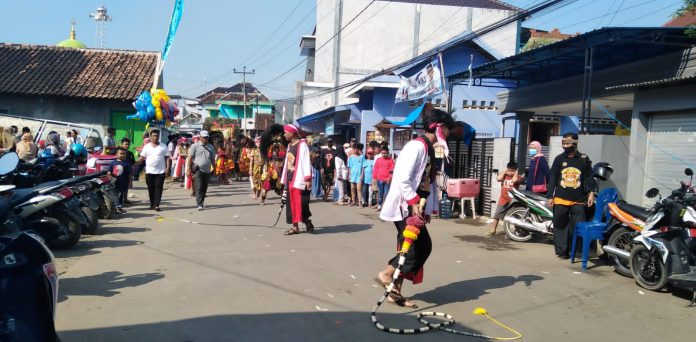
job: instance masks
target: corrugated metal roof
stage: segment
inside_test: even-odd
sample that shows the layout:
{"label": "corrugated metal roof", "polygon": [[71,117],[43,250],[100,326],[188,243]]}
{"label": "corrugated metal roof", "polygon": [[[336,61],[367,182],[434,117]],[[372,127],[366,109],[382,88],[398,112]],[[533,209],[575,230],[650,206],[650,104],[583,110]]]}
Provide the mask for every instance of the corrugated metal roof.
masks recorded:
{"label": "corrugated metal roof", "polygon": [[494,9],[503,10],[518,11],[519,9],[515,7],[498,0],[379,0],[381,1],[385,1],[409,3],[422,4],[446,6],[468,7],[479,8]]}
{"label": "corrugated metal roof", "polygon": [[696,74],[688,76],[682,76],[663,79],[635,83],[631,83],[613,86],[607,87],[604,89],[608,90],[612,90],[634,88],[640,87],[655,86],[686,81],[696,79]]}

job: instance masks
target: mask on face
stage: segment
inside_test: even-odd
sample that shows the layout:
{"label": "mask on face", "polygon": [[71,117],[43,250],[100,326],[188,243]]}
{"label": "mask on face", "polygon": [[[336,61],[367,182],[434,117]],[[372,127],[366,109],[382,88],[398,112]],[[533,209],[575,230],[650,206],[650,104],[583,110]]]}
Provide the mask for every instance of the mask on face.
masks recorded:
{"label": "mask on face", "polygon": [[536,149],[529,149],[529,154],[530,156],[534,156],[538,153]]}
{"label": "mask on face", "polygon": [[565,147],[563,148],[566,154],[567,153],[572,153],[576,151],[576,147],[574,146],[570,146],[572,147]]}

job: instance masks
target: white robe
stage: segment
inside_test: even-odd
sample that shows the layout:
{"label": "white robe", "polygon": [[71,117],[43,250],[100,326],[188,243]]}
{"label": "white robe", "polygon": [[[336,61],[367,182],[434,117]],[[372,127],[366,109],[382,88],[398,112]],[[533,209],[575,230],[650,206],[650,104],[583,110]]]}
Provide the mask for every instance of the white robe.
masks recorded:
{"label": "white robe", "polygon": [[[409,205],[418,203],[420,199],[416,192],[423,176],[428,160],[428,153],[427,146],[419,139],[414,139],[406,144],[399,155],[394,168],[391,186],[383,205],[380,215],[380,219],[387,221],[401,221],[407,217]],[[427,200],[423,215],[431,215],[436,207],[435,193],[436,185],[434,181],[430,186],[430,195]]]}
{"label": "white robe", "polygon": [[295,161],[294,180],[286,180],[289,153],[286,153],[286,155],[281,178],[281,182],[287,189],[289,181],[293,182],[293,187],[297,189],[304,190],[305,188],[305,182],[311,182],[312,178],[312,170],[310,158],[310,152],[306,140],[302,139],[298,144],[297,149],[297,154],[295,157]]}

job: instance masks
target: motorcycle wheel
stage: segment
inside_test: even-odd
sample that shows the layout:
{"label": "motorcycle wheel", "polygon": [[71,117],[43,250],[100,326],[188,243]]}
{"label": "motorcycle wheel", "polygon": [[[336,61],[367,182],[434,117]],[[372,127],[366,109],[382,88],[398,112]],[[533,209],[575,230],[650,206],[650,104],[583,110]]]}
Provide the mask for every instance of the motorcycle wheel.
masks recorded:
{"label": "motorcycle wheel", "polygon": [[633,247],[630,257],[630,268],[633,276],[639,286],[652,291],[658,291],[662,289],[666,286],[668,279],[667,271],[660,257],[659,253],[656,249],[648,250],[643,244],[638,244]]}
{"label": "motorcycle wheel", "polygon": [[116,204],[112,201],[105,195],[100,195],[100,205],[98,211],[98,217],[101,219],[111,219],[115,216],[116,212]]}
{"label": "motorcycle wheel", "polygon": [[79,223],[74,221],[68,216],[62,213],[56,213],[54,218],[56,219],[68,229],[68,233],[54,238],[47,241],[48,246],[55,249],[66,249],[70,248],[76,244],[80,240],[81,236],[81,227]]}
{"label": "motorcycle wheel", "polygon": [[[527,242],[533,238],[533,233],[523,228],[519,228],[516,226],[507,222],[503,221],[506,234],[508,238],[514,241],[521,242]],[[522,206],[513,206],[515,207],[509,208],[505,216],[511,216],[518,219],[528,221],[524,219],[527,217],[528,209]]]}
{"label": "motorcycle wheel", "polygon": [[83,231],[83,234],[91,235],[95,234],[99,226],[99,217],[97,213],[88,207],[82,207],[81,209],[87,218],[89,223],[89,227]]}
{"label": "motorcycle wheel", "polygon": [[[626,251],[631,252],[634,245],[633,240],[639,233],[634,230],[622,226],[615,230],[608,239],[608,245],[616,247]],[[632,273],[630,269],[629,260],[624,260],[614,255],[609,254],[608,257],[616,272],[621,275],[627,277],[633,277]]]}

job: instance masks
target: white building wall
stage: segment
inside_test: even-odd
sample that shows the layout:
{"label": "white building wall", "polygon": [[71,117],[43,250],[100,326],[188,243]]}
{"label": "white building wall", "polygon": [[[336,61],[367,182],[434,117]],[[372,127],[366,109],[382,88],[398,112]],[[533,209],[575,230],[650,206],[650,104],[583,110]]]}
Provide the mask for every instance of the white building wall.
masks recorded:
{"label": "white building wall", "polygon": [[[424,5],[396,2],[378,1],[373,4],[335,38],[329,41],[335,34],[337,25],[336,16],[339,4],[339,0],[318,0],[316,34],[316,47],[314,77],[314,83],[329,83],[333,86],[359,79],[415,57],[414,49],[418,55],[460,35],[464,32],[479,29],[514,14],[510,11],[448,6]],[[514,54],[517,41],[517,24],[511,24],[482,38],[483,42],[493,48],[501,56],[508,56]],[[299,116],[307,115],[334,105],[354,102],[342,95],[342,90],[336,103],[335,96],[322,97],[322,99],[306,101],[308,106],[303,106]],[[339,26],[344,26],[353,19],[371,0],[351,0],[342,2],[342,18]],[[337,62],[334,53],[337,42],[340,57]],[[338,78],[336,75],[336,61],[338,64]],[[301,90],[298,95],[306,92]]]}

